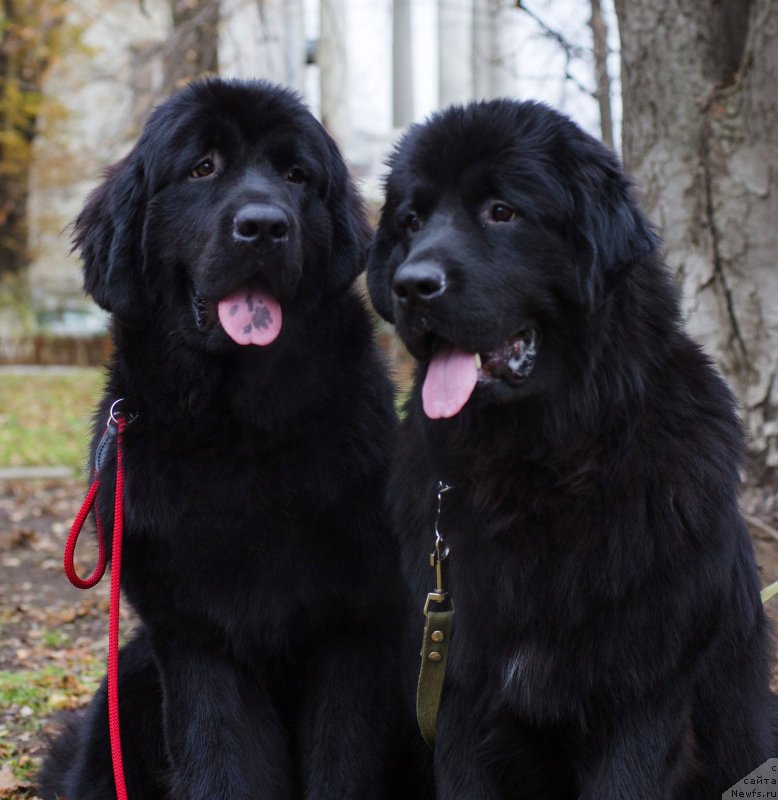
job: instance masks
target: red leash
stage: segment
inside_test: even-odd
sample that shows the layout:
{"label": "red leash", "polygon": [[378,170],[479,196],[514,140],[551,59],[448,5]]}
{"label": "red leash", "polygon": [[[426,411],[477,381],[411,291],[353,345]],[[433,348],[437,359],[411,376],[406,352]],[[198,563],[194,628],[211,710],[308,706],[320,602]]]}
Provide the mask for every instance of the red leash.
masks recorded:
{"label": "red leash", "polygon": [[102,455],[112,439],[116,437],[117,449],[113,540],[111,560],[112,564],[110,587],[109,637],[107,665],[108,705],[110,743],[117,800],[127,800],[120,736],[118,690],[118,649],[121,557],[124,520],[124,471],[123,454],[121,445],[125,422],[122,416],[114,414],[115,402],[106,430],[97,449],[95,478],[73,524],[65,546],[64,559],[65,573],[72,584],[78,588],[85,589],[94,587],[103,576],[106,566],[105,542],[99,518],[96,513],[98,540],[98,563],[92,574],[84,580],[75,573],[74,556],[76,544],[83,525],[95,502],[100,484],[98,473]]}

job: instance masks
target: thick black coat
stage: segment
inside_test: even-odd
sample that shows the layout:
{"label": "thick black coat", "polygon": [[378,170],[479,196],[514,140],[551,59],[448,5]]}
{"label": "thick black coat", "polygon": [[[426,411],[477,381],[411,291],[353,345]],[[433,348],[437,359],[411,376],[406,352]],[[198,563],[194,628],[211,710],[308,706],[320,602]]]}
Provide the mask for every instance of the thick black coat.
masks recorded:
{"label": "thick black coat", "polygon": [[[440,526],[449,546],[455,621],[435,754],[440,799],[711,800],[777,752],[771,728],[770,649],[752,548],[737,505],[738,473],[743,444],[733,397],[704,354],[683,330],[676,290],[657,252],[657,240],[635,203],[615,156],[566,118],[541,104],[500,101],[450,109],[411,129],[392,154],[383,213],[367,269],[374,305],[396,328],[420,362],[389,485],[404,546],[404,566],[420,605],[434,584],[427,557],[432,548],[436,484],[439,478],[456,487],[444,497]],[[429,420],[420,399],[431,358],[452,344],[462,351],[482,354],[483,366],[470,400],[452,417]],[[536,336],[537,354],[528,374],[516,375],[485,364],[527,330]]]}
{"label": "thick black coat", "polygon": [[[113,316],[114,353],[94,432],[101,436],[111,402],[123,397],[121,411],[138,415],[125,432],[126,516],[122,588],[142,622],[136,637],[121,653],[121,722],[129,797],[179,800],[397,797],[409,772],[405,756],[409,721],[403,729],[397,666],[398,609],[402,606],[397,548],[389,535],[382,503],[395,424],[393,396],[362,300],[350,285],[363,266],[368,233],[363,211],[335,144],[293,94],[270,84],[209,81],[190,86],[153,112],[135,148],[109,171],[75,223],[75,244],[84,257],[85,287]],[[60,737],[43,768],[41,796],[104,800],[114,797],[103,686],[84,719]],[[272,344],[239,346],[228,337],[216,317],[216,302],[241,287],[262,287],[279,301],[283,314],[281,332]],[[99,514],[111,534],[115,451],[102,468]]]}

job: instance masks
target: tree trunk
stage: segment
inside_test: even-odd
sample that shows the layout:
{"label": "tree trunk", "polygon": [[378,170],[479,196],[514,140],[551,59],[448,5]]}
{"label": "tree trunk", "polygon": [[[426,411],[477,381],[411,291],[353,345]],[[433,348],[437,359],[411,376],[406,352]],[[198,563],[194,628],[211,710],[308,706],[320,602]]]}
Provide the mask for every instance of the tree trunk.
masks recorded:
{"label": "tree trunk", "polygon": [[[28,238],[27,206],[30,164],[18,164],[12,176],[0,175],[0,276],[20,273],[30,263],[27,244]],[[3,151],[0,147],[0,158]]]}
{"label": "tree trunk", "polygon": [[59,54],[61,47],[59,36],[65,21],[65,8],[55,6],[50,3],[3,0],[0,17],[0,276],[19,273],[29,265],[27,208],[33,142],[37,132],[44,76],[52,58]]}
{"label": "tree trunk", "polygon": [[612,149],[614,145],[614,137],[611,104],[611,83],[607,68],[608,46],[607,40],[608,34],[608,28],[602,13],[601,0],[591,0],[591,15],[589,24],[592,31],[596,86],[596,97],[598,104],[600,116],[602,139]]}
{"label": "tree trunk", "polygon": [[679,278],[692,333],[717,362],[740,399],[756,476],[766,467],[778,467],[778,234],[778,4],[771,0],[616,0],[622,46],[623,148],[625,161],[644,193],[645,206],[664,236],[668,262]]}
{"label": "tree trunk", "polygon": [[220,10],[218,0],[170,0],[173,23],[173,29],[169,38],[165,44],[164,68],[167,93],[174,91],[200,75],[218,72],[218,34]]}

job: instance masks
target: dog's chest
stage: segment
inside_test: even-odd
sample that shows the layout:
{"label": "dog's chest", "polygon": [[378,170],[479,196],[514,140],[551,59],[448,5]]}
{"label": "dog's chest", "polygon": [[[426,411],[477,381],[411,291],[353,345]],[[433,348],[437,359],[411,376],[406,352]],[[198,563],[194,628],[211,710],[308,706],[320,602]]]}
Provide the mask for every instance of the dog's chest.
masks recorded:
{"label": "dog's chest", "polygon": [[450,655],[451,667],[465,683],[473,682],[472,676],[486,676],[486,680],[472,690],[490,693],[496,706],[507,706],[524,717],[550,723],[558,722],[562,708],[572,709],[580,699],[581,688],[575,674],[576,626],[571,620],[570,595],[559,591],[558,573],[562,557],[542,530],[526,517],[494,529],[488,516],[476,514],[465,502],[450,503],[446,514],[441,515],[441,527],[450,551],[450,587],[455,608],[455,626]]}
{"label": "dog's chest", "polygon": [[542,704],[539,699],[549,691],[550,685],[555,679],[555,655],[537,641],[526,639],[517,643],[513,649],[505,653],[498,663],[494,664],[492,671],[493,675],[492,679],[499,688],[500,696],[508,700],[509,704],[530,715],[535,715]]}
{"label": "dog's chest", "polygon": [[286,639],[293,621],[336,614],[323,599],[337,594],[332,586],[354,584],[356,571],[341,540],[344,535],[335,523],[337,504],[328,500],[322,487],[312,485],[311,470],[301,471],[298,460],[282,454],[247,458],[211,449],[192,449],[186,452],[139,447],[128,457],[125,506],[127,515],[125,574],[131,601],[142,604],[150,602],[146,587],[150,553],[154,552],[153,567],[161,572],[159,584],[189,613],[198,613],[229,630],[237,619],[244,625],[237,638]]}

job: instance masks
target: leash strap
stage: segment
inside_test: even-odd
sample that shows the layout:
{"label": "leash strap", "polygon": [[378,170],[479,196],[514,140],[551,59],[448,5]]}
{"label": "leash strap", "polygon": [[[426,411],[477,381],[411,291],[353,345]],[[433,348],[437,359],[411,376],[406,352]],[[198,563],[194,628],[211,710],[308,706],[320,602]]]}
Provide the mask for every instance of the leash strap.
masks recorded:
{"label": "leash strap", "polygon": [[127,796],[120,737],[118,687],[118,653],[121,558],[124,522],[124,469],[122,439],[125,423],[124,417],[114,414],[115,403],[105,432],[97,448],[95,478],[73,524],[65,546],[64,561],[65,573],[72,584],[78,588],[87,589],[96,585],[104,575],[106,564],[105,541],[99,517],[95,514],[98,537],[98,564],[89,578],[82,579],[76,573],[74,563],[75,548],[84,523],[95,502],[100,485],[98,474],[102,461],[110,443],[116,438],[117,454],[113,538],[112,545],[110,591],[109,636],[107,669],[108,708],[110,743],[117,800],[127,800]]}
{"label": "leash strap", "polygon": [[118,800],[127,800],[127,795],[122,756],[119,717],[118,660],[119,643],[120,581],[124,515],[124,467],[121,441],[125,423],[124,418],[120,417],[118,421],[117,444],[117,464],[115,494],[114,523],[111,562],[109,629],[109,639],[107,663],[108,708],[110,739],[115,786]]}
{"label": "leash strap", "polygon": [[417,720],[422,736],[429,747],[433,748],[436,736],[437,722],[444,685],[449,646],[453,629],[454,609],[448,591],[447,573],[449,550],[438,528],[442,504],[442,495],[451,488],[439,481],[437,515],[435,523],[435,548],[430,557],[430,566],[434,569],[436,589],[428,594],[423,613],[426,618],[421,653],[421,664],[417,690]]}
{"label": "leash strap", "polygon": [[446,611],[428,611],[421,653],[421,665],[417,691],[417,720],[422,736],[429,747],[434,748],[439,710],[443,692],[450,639],[453,626],[453,609]]}

